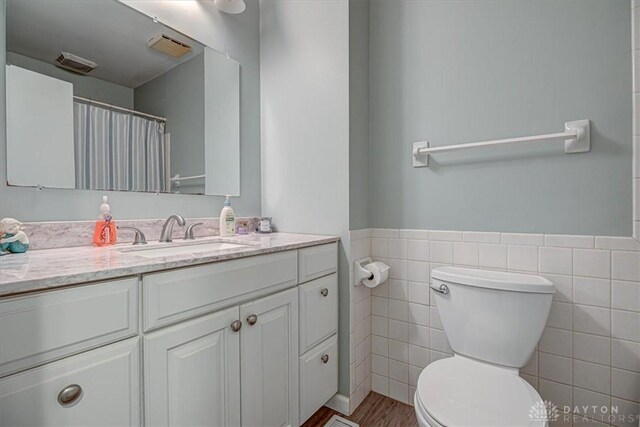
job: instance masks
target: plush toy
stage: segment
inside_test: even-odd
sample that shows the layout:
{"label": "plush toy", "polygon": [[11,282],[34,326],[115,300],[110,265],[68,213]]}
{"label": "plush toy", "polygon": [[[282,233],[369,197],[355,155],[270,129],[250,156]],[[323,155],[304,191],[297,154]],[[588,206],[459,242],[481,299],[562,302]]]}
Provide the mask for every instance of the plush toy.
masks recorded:
{"label": "plush toy", "polygon": [[10,253],[23,253],[27,251],[29,247],[29,241],[25,232],[23,231],[24,227],[22,223],[13,218],[5,218],[0,221],[0,255],[4,255]]}

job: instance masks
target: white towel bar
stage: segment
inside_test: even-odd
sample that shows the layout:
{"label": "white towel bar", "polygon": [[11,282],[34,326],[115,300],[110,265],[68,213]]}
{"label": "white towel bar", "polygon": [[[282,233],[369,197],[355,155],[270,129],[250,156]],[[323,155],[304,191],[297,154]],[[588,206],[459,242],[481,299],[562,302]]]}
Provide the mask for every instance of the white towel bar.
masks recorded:
{"label": "white towel bar", "polygon": [[429,147],[429,142],[417,142],[413,143],[413,167],[427,167],[430,154],[458,151],[485,147],[490,146],[522,143],[531,142],[541,142],[561,140],[565,140],[565,153],[577,153],[590,151],[590,124],[589,119],[565,122],[565,131],[560,133],[511,138],[505,139],[436,147]]}

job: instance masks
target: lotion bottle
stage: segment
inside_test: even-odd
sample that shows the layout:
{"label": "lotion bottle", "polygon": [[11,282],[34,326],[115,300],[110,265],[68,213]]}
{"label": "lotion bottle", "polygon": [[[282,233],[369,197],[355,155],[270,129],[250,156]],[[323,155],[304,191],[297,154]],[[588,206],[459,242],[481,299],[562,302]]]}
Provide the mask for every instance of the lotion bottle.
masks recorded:
{"label": "lotion bottle", "polygon": [[230,204],[230,195],[226,195],[224,206],[220,214],[219,220],[220,222],[220,236],[227,237],[235,235],[236,229],[235,214]]}
{"label": "lotion bottle", "polygon": [[116,225],[112,218],[110,206],[108,202],[107,196],[103,196],[103,202],[100,207],[100,215],[95,225],[93,240],[94,245],[99,246],[111,245],[115,244],[117,239],[116,230]]}

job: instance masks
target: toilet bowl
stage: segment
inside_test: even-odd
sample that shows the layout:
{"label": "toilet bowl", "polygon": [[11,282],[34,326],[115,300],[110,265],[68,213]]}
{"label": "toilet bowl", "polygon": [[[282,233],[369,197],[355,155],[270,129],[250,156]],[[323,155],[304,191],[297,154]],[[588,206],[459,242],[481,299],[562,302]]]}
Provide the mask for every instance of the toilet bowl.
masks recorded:
{"label": "toilet bowl", "polygon": [[487,426],[504,427],[532,426],[541,427],[548,425],[544,403],[535,389],[518,375],[520,368],[525,365],[532,354],[544,328],[555,288],[551,282],[539,276],[451,267],[439,267],[432,271],[432,288],[440,319],[455,356],[436,361],[425,368],[419,377],[414,398],[416,416],[421,427]]}

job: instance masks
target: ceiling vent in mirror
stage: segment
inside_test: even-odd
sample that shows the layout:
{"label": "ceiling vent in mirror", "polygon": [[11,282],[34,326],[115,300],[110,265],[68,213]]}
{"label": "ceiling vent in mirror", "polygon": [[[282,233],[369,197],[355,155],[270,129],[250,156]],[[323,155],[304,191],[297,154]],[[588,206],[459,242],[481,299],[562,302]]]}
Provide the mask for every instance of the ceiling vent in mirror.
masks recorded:
{"label": "ceiling vent in mirror", "polygon": [[97,67],[97,64],[84,58],[72,54],[67,52],[61,52],[61,54],[57,57],[56,62],[59,67],[81,74],[86,74],[93,70],[93,69]]}
{"label": "ceiling vent in mirror", "polygon": [[175,58],[179,58],[185,54],[192,51],[192,47],[185,43],[171,37],[165,34],[158,34],[152,38],[147,42],[148,46],[154,49],[171,56]]}

